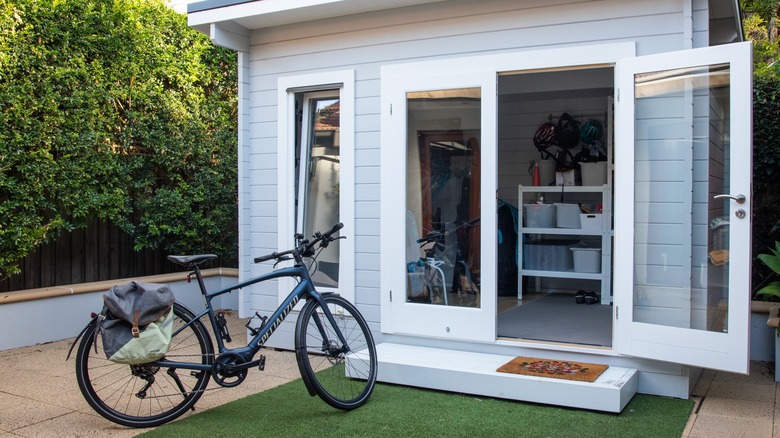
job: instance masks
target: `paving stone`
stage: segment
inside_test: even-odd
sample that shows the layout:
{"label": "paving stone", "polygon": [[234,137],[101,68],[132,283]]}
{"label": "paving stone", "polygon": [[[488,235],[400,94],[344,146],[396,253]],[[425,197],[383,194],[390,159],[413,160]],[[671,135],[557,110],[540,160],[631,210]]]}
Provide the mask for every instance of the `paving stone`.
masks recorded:
{"label": "paving stone", "polygon": [[775,415],[775,406],[774,402],[764,402],[744,400],[736,400],[732,399],[709,396],[703,400],[697,416],[706,416],[729,417],[739,418],[749,420],[767,421],[772,422]]}
{"label": "paving stone", "polygon": [[706,395],[708,396],[734,399],[736,400],[742,400],[768,402],[774,402],[776,390],[773,384],[742,383],[731,381],[713,381]]}
{"label": "paving stone", "polygon": [[14,434],[24,437],[36,438],[41,437],[56,437],[60,438],[71,437],[93,437],[97,438],[102,437],[120,438],[131,437],[138,435],[149,429],[134,429],[114,424],[103,418],[77,412],[73,412],[62,416],[51,418],[46,420],[14,431]]}
{"label": "paving stone", "polygon": [[730,382],[754,384],[766,384],[774,380],[774,368],[771,363],[758,361],[751,361],[750,366],[749,375],[738,374],[719,371],[715,373],[713,380],[717,382]]}
{"label": "paving stone", "polygon": [[19,429],[27,426],[45,421],[53,417],[61,416],[70,412],[69,409],[46,403],[40,400],[22,397],[4,392],[0,392],[0,423],[5,431],[15,433]]}
{"label": "paving stone", "polygon": [[773,431],[773,421],[757,421],[759,420],[747,421],[744,419],[730,417],[708,416],[697,415],[695,422],[688,437],[693,438],[711,438],[715,437],[722,438],[771,438]]}

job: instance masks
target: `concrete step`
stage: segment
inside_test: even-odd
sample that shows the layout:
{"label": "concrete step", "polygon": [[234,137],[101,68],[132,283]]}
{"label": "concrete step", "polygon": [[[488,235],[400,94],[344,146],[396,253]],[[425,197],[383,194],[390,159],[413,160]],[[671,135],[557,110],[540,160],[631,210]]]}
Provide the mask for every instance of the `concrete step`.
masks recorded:
{"label": "concrete step", "polygon": [[586,409],[619,413],[637,392],[638,370],[609,366],[594,383],[496,372],[496,369],[514,358],[509,356],[412,346],[393,343],[377,344],[379,367],[378,381],[383,382],[506,399]]}

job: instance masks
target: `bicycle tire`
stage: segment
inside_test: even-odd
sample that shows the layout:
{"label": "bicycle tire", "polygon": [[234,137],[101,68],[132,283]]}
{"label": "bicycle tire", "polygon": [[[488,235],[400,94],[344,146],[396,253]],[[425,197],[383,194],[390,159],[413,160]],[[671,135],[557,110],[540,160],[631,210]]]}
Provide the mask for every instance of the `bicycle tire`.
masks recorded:
{"label": "bicycle tire", "polygon": [[446,289],[443,276],[438,270],[430,269],[430,276],[425,287],[427,291],[430,304],[447,304]]}
{"label": "bicycle tire", "polygon": [[[96,328],[94,323],[83,335],[76,355],[76,375],[79,388],[89,405],[99,414],[114,423],[137,428],[158,426],[179,417],[196,403],[207,386],[210,376],[210,372],[184,370],[179,374],[175,368],[164,368],[153,364],[129,365],[118,364],[108,360],[102,348],[101,336],[94,337]],[[188,356],[200,356],[199,363],[209,364],[213,362],[213,345],[207,331],[199,321],[194,321],[173,337],[166,358],[173,360],[186,361]],[[174,303],[174,333],[194,319],[192,312],[182,305]],[[138,395],[148,381],[144,376],[151,376],[153,382],[144,395]]]}
{"label": "bicycle tire", "polygon": [[[324,299],[349,347],[349,352],[340,351],[342,346],[334,328],[323,313],[319,302],[311,299],[303,308],[296,326],[296,354],[300,371],[304,380],[323,401],[338,409],[351,410],[363,405],[369,398],[375,386],[377,375],[377,358],[376,349],[372,335],[367,323],[355,306],[345,299],[336,295],[326,295]],[[318,323],[322,324],[325,334],[318,328]]]}

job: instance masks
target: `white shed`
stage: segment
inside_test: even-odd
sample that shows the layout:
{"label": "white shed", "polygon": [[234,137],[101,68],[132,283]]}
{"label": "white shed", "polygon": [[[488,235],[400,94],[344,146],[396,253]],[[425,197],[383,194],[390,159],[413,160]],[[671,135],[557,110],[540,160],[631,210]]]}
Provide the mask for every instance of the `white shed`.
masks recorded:
{"label": "white shed", "polygon": [[[311,233],[341,220],[347,237],[319,261],[317,279],[320,289],[336,291],[354,302],[369,321],[379,346],[379,381],[618,412],[636,392],[687,398],[702,368],[748,372],[749,318],[752,63],[750,44],[743,41],[737,0],[648,0],[644,1],[504,0],[209,0],[189,5],[189,25],[211,36],[214,43],[239,52],[239,177],[240,275],[243,280],[272,269],[272,264],[252,264],[252,257],[291,247],[293,232]],[[591,383],[497,372],[497,367],[515,357],[608,365],[607,370]],[[240,315],[270,314],[291,288],[282,281],[241,290]],[[292,323],[285,323],[269,341],[273,347],[292,348]]]}

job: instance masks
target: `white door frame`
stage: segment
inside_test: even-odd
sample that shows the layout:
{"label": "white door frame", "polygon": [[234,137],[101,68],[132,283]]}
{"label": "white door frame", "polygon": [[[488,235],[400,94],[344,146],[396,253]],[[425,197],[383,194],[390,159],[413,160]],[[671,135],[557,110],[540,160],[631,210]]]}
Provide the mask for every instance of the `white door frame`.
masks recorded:
{"label": "white door frame", "polygon": [[[481,133],[480,160],[482,177],[480,182],[481,212],[495,211],[496,171],[496,73],[483,69],[465,70],[455,59],[436,63],[420,71],[419,65],[410,68],[406,66],[384,68],[382,72],[382,108],[388,112],[382,117],[381,177],[382,283],[386,288],[382,298],[382,327],[390,332],[462,340],[495,341],[495,319],[496,295],[482,294],[480,308],[433,305],[406,302],[405,248],[406,192],[406,178],[407,118],[406,92],[470,88],[481,88]],[[483,267],[496,265],[495,234],[496,216],[482,214],[480,222],[481,263]],[[481,269],[481,281],[486,284],[495,284],[495,270]],[[448,72],[436,74],[430,72]]]}
{"label": "white door frame", "polygon": [[[496,215],[486,213],[496,211],[497,159],[497,127],[496,78],[499,73],[515,71],[592,65],[615,64],[619,59],[635,55],[635,43],[630,42],[611,44],[487,55],[385,66],[381,70],[381,249],[381,332],[460,340],[496,342],[496,271],[485,266],[496,266]],[[405,184],[406,112],[405,91],[415,91],[470,87],[482,87],[481,228],[482,293],[482,305],[480,309],[437,306],[423,306],[404,303],[406,286],[404,252],[405,208]]]}
{"label": "white door frame", "polygon": [[[750,267],[751,263],[750,205],[752,162],[752,66],[750,42],[625,59],[619,63],[619,99],[616,124],[617,130],[615,177],[615,272],[614,279],[616,318],[615,350],[622,354],[717,369],[746,373],[749,366]],[[744,204],[729,202],[730,236],[729,286],[727,333],[634,322],[634,293],[620,293],[634,290],[634,214],[635,197],[634,140],[634,73],[661,71],[730,63],[730,148],[730,189],[733,194],[742,193],[748,198]],[[736,208],[742,208],[748,213],[745,219],[735,219]]]}

